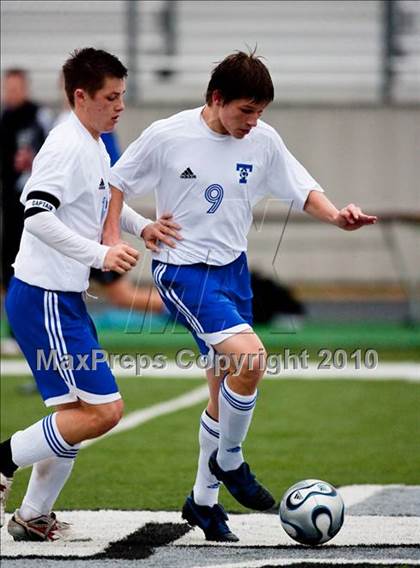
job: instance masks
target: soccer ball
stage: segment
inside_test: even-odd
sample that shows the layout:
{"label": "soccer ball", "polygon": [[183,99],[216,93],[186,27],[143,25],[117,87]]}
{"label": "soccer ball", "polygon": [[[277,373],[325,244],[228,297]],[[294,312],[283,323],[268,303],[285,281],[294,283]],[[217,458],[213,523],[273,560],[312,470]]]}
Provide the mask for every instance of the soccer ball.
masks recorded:
{"label": "soccer ball", "polygon": [[334,487],[325,481],[309,479],[296,483],[286,491],[281,500],[279,513],[282,526],[289,536],[301,544],[316,545],[327,542],[337,534],[344,522],[344,504],[342,498]]}

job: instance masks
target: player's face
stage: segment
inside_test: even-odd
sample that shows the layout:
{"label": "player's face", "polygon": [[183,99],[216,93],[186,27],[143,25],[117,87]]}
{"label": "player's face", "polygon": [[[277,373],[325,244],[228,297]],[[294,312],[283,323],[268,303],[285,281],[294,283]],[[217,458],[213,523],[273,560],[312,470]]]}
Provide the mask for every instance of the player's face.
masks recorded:
{"label": "player's face", "polygon": [[244,138],[257,124],[258,120],[261,116],[268,103],[256,103],[248,99],[237,99],[225,104],[218,105],[218,117],[225,134],[229,134],[238,139]]}
{"label": "player's face", "polygon": [[125,107],[123,100],[125,92],[125,80],[112,77],[107,77],[102,88],[95,93],[92,97],[83,90],[81,93],[75,92],[76,97],[80,96],[85,120],[85,124],[91,133],[97,137],[104,132],[109,132],[113,130],[118,122],[119,118]]}

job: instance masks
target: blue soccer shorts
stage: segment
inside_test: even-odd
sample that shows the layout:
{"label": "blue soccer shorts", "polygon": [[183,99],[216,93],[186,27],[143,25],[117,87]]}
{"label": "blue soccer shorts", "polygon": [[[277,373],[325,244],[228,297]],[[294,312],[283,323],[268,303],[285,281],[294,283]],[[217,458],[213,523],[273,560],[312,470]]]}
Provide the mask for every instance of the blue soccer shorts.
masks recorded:
{"label": "blue soccer shorts", "polygon": [[234,335],[251,329],[252,323],[252,293],[246,256],[243,252],[235,261],[223,266],[214,266],[201,263],[189,265],[174,265],[154,260],[152,264],[152,270],[155,283],[166,307],[174,319],[188,328],[194,337],[202,354],[206,355],[213,351],[212,347]]}
{"label": "blue soccer shorts", "polygon": [[105,353],[101,350],[94,325],[88,313],[81,293],[52,291],[33,286],[13,277],[7,292],[5,304],[9,322],[17,342],[29,364],[41,395],[46,406],[53,406],[81,400],[91,404],[102,404],[121,399],[115,379],[107,362]]}

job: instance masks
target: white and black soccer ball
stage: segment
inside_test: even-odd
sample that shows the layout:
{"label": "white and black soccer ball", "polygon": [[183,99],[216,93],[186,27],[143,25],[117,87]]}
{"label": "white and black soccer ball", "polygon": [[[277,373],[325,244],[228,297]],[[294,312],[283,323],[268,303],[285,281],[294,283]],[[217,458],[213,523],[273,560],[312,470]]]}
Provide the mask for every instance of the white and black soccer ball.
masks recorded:
{"label": "white and black soccer ball", "polygon": [[308,479],[296,483],[286,491],[281,500],[279,513],[282,526],[289,536],[300,543],[308,545],[316,545],[324,543],[333,538],[340,530],[344,521],[344,503],[337,490],[329,483],[319,480]]}

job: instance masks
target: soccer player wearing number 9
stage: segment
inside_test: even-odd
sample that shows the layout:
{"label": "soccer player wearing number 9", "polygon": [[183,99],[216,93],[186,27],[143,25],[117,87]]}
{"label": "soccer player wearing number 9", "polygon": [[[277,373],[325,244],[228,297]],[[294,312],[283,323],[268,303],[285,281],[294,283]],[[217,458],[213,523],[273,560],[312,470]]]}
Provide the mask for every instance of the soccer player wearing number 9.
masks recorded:
{"label": "soccer player wearing number 9", "polygon": [[183,516],[190,524],[200,526],[208,540],[231,541],[238,539],[228,528],[226,514],[217,501],[221,482],[243,506],[264,511],[274,505],[274,498],[255,478],[243,457],[242,444],[248,432],[257,398],[257,386],[264,373],[265,349],[252,328],[251,291],[246,258],[247,236],[252,220],[252,207],[265,196],[270,194],[322,220],[350,230],[375,222],[376,218],[365,215],[353,204],[339,211],[325,196],[321,187],[288,150],[278,133],[259,118],[274,96],[273,84],[267,68],[256,55],[239,52],[226,57],[214,70],[208,86],[205,106],[182,112],[154,123],[128,148],[111,172],[112,198],[104,233],[104,240],[118,238],[118,216],[124,198],[137,197],[155,190],[158,215],[170,211],[182,229],[183,239],[174,250],[164,246],[154,257],[152,266],[154,279],[162,298],[171,314],[190,330],[204,355],[224,354],[243,361],[239,374],[216,375],[214,370],[207,371],[210,395],[208,406],[201,415],[199,436],[200,450],[197,475],[193,490],[183,506]]}

